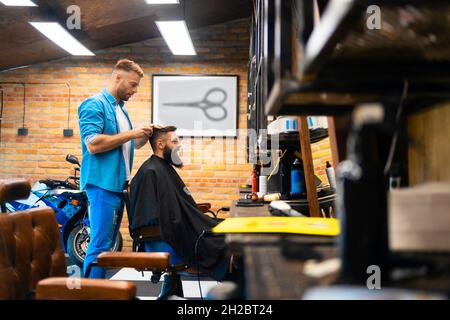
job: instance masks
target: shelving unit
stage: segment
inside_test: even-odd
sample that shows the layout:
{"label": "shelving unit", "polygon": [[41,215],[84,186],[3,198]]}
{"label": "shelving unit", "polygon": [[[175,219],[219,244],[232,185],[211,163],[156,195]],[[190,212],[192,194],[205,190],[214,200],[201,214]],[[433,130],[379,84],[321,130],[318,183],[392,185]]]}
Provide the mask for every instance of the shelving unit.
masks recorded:
{"label": "shelving unit", "polygon": [[[284,35],[281,31],[275,19],[277,10],[276,6],[281,4],[277,1],[265,0],[254,0],[254,6],[255,10],[253,15],[249,71],[249,90],[248,95],[249,99],[248,104],[249,105],[248,128],[254,128],[258,133],[267,128],[267,116],[265,111],[265,107],[268,102],[269,95],[274,89],[275,79],[280,77],[275,66],[278,62],[277,55],[280,49],[277,45],[277,38]],[[306,117],[299,117],[299,133],[296,138],[290,137],[292,143],[297,143],[297,148],[301,151],[304,168],[307,192],[311,216],[320,217],[320,213],[314,175],[314,169],[310,144],[311,140]],[[280,139],[285,139],[288,137],[281,135]],[[249,154],[253,154],[250,151],[250,141],[248,141],[249,145]],[[249,157],[250,162],[256,160]],[[268,142],[270,148],[270,138]]]}
{"label": "shelving unit", "polygon": [[[344,207],[338,212],[341,223],[340,255],[343,265],[341,279],[344,283],[363,284],[362,278],[367,279],[366,269],[368,265],[380,265],[388,280],[390,268],[386,262],[393,258],[388,246],[387,229],[387,186],[385,165],[391,149],[395,159],[408,163],[403,151],[396,149],[392,137],[400,132],[401,122],[413,113],[440,103],[450,101],[450,43],[448,34],[450,5],[449,1],[427,0],[379,0],[375,1],[357,0],[340,1],[300,0],[273,0],[271,8],[273,12],[273,24],[267,23],[267,28],[273,29],[273,44],[267,44],[273,51],[273,56],[263,56],[269,63],[273,77],[265,100],[261,99],[255,106],[260,116],[262,107],[266,116],[286,115],[298,116],[300,120],[300,142],[308,189],[308,201],[311,208],[315,207],[317,199],[312,181],[312,165],[310,159],[310,139],[305,116],[316,115],[330,116],[329,131],[334,165],[342,159],[341,150],[347,139],[337,136],[338,127],[335,122],[337,116],[345,116],[346,122],[355,108],[367,103],[376,105],[383,113],[382,121],[367,125],[353,126],[349,141],[354,143],[351,147],[352,166],[359,163],[363,179],[350,175],[358,171],[347,168],[347,182],[340,196]],[[381,29],[372,29],[367,26],[367,20],[370,15],[366,9],[373,5],[380,9]],[[256,93],[266,92],[256,84]],[[262,71],[258,80],[259,84],[264,83]],[[399,259],[394,262],[401,264],[411,261]],[[264,4],[263,0],[255,2]],[[450,282],[450,276],[445,281]]]}
{"label": "shelving unit", "polygon": [[258,132],[262,129],[266,129],[267,125],[267,118],[264,111],[264,106],[267,100],[270,91],[273,85],[274,77],[273,70],[271,66],[273,62],[274,52],[273,48],[274,42],[273,23],[274,25],[274,14],[273,1],[261,0],[254,1],[255,10],[252,17],[251,42],[249,60],[249,73],[248,77],[249,81],[248,92],[249,101],[248,102],[249,109],[248,128],[253,128]]}
{"label": "shelving unit", "polygon": [[[376,101],[389,102],[390,98],[399,96],[405,79],[409,81],[409,92],[406,111],[412,112],[432,103],[450,100],[450,46],[448,40],[448,20],[446,16],[450,9],[449,2],[435,0],[425,1],[404,0],[398,1],[328,1],[328,5],[321,16],[319,24],[313,29],[307,17],[314,15],[312,1],[276,0],[275,24],[281,31],[275,33],[275,41],[281,49],[275,51],[276,78],[265,107],[266,113],[272,115],[309,114],[337,115],[348,112],[357,104]],[[367,8],[372,5],[379,5],[383,29],[369,29],[366,24],[368,16]]]}

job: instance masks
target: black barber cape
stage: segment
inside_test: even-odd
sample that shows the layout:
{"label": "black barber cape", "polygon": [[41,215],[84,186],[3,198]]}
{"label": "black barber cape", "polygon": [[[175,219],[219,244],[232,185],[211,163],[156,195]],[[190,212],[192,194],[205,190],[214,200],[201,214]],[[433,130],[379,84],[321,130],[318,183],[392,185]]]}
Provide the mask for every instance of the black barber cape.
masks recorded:
{"label": "black barber cape", "polygon": [[203,236],[198,242],[197,257],[195,253],[195,244],[199,236],[204,230],[208,231],[219,223],[200,211],[186,186],[172,165],[160,157],[153,155],[144,162],[131,182],[129,224],[132,231],[142,227],[159,223],[162,237],[184,260],[184,262],[190,266],[199,268],[201,272],[207,272],[225,262],[225,243],[223,238]]}

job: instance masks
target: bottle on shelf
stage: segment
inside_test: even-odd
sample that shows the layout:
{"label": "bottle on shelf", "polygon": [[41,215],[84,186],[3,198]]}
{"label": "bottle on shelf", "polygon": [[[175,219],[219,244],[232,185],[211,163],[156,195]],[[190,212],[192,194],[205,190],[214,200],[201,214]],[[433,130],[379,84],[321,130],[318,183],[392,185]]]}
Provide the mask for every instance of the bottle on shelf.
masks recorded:
{"label": "bottle on shelf", "polygon": [[252,193],[256,194],[258,191],[258,176],[257,172],[256,167],[254,167],[252,173]]}
{"label": "bottle on shelf", "polygon": [[302,162],[297,158],[296,158],[291,167],[291,196],[294,198],[298,197],[302,194],[306,192],[306,189],[305,180]]}
{"label": "bottle on shelf", "polygon": [[262,197],[267,194],[267,176],[265,175],[260,175],[259,178],[259,196]]}
{"label": "bottle on shelf", "polygon": [[328,161],[326,163],[326,174],[331,188],[335,190],[336,190],[336,180],[334,168],[332,167]]}

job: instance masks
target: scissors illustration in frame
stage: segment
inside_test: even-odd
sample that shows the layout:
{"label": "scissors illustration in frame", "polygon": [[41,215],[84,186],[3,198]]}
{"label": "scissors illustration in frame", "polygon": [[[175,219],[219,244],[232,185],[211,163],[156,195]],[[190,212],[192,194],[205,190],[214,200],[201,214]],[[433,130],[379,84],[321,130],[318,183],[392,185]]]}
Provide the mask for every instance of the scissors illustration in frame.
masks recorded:
{"label": "scissors illustration in frame", "polygon": [[[213,121],[221,121],[227,117],[227,111],[223,104],[226,101],[227,97],[225,90],[218,88],[212,88],[205,94],[204,98],[200,101],[188,102],[184,102],[164,103],[163,106],[178,107],[187,107],[198,108],[202,110],[207,118]],[[214,94],[223,96],[221,100],[215,101],[209,97]],[[217,109],[221,111],[221,115],[217,115],[211,114],[211,109]]]}

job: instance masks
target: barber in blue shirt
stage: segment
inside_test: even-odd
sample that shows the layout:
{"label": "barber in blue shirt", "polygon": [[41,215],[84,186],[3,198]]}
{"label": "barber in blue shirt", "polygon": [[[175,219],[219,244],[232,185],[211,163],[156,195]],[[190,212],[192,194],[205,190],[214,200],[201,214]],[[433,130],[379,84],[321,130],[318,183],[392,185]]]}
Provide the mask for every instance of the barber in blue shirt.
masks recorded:
{"label": "barber in blue shirt", "polygon": [[130,178],[133,160],[134,147],[139,148],[145,145],[153,131],[153,126],[149,125],[137,129],[133,128],[127,112],[124,107],[124,102],[137,92],[140,81],[144,74],[139,65],[132,61],[124,59],[118,61],[114,68],[108,90],[104,89],[99,93],[88,98],[78,107],[79,122],[82,150],[82,162],[80,180],[80,187],[86,191],[90,205],[89,219],[90,223],[90,241],[84,263],[84,275],[93,278],[105,278],[105,268],[93,267],[89,275],[86,275],[87,267],[93,262],[101,252],[109,251],[112,247],[118,234],[123,213],[123,198],[122,193]]}

